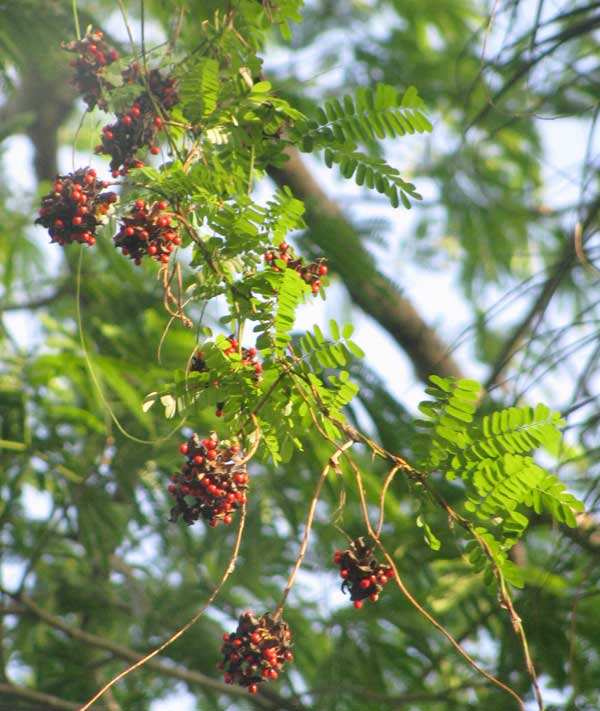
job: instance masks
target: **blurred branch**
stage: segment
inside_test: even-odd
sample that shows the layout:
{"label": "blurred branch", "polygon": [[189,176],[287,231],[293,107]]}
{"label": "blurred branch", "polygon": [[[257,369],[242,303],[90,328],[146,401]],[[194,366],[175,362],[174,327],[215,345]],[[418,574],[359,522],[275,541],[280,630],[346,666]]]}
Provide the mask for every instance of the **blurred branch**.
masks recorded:
{"label": "blurred branch", "polygon": [[[304,711],[305,707],[296,701],[283,698],[270,689],[251,696],[243,687],[229,685],[198,672],[187,669],[171,661],[167,663],[154,658],[147,661],[145,665],[147,669],[152,670],[158,673],[184,682],[190,685],[204,687],[232,697],[242,697],[257,707],[265,709],[277,709],[293,711]],[[37,605],[32,599],[25,595],[17,595],[4,591],[9,596],[21,603],[25,612],[32,614],[42,621],[72,638],[87,645],[108,651],[116,657],[132,662],[138,661],[144,656],[130,648],[68,624]],[[68,706],[69,711],[73,708],[79,708]]]}
{"label": "blurred branch", "polygon": [[37,298],[27,302],[17,303],[0,303],[0,313],[22,310],[33,310],[47,306],[54,303],[60,297],[67,294],[71,290],[69,282],[65,282],[52,293],[46,296]]}
{"label": "blurred branch", "polygon": [[[517,349],[520,342],[531,328],[534,321],[542,317],[553,295],[573,266],[577,257],[575,250],[574,240],[569,238],[566,241],[561,255],[552,269],[550,274],[543,284],[539,294],[522,320],[516,327],[504,344],[483,387],[488,390],[495,385]],[[600,210],[600,194],[590,206],[588,213],[582,226],[584,234],[592,224]]]}
{"label": "blurred branch", "polygon": [[408,355],[418,377],[425,382],[432,373],[443,376],[464,377],[462,371],[451,355],[448,347],[425,321],[410,301],[404,297],[390,279],[379,272],[372,256],[364,247],[358,234],[336,203],[328,197],[302,159],[297,149],[290,146],[287,150],[288,160],[282,168],[269,167],[269,174],[279,186],[288,185],[296,197],[305,202],[307,222],[310,229],[310,237],[319,247],[331,262],[331,268],[339,274],[356,305],[373,318],[392,336]]}
{"label": "blurred branch", "polygon": [[0,696],[6,699],[11,696],[16,697],[34,702],[43,706],[44,711],[78,711],[79,704],[67,701],[55,696],[23,687],[17,686],[10,683],[0,683]]}
{"label": "blurred branch", "polygon": [[[589,34],[600,25],[600,15],[587,19],[549,38],[545,38],[539,42],[538,46],[554,40],[554,44],[533,58],[522,63],[512,76],[507,79],[493,96],[489,97],[487,103],[465,127],[464,135],[473,127],[479,123],[493,110],[497,109],[496,103],[534,67],[546,57],[554,55],[561,45],[581,35]],[[493,68],[499,69],[499,66],[489,64],[482,68],[482,74],[485,69]]]}

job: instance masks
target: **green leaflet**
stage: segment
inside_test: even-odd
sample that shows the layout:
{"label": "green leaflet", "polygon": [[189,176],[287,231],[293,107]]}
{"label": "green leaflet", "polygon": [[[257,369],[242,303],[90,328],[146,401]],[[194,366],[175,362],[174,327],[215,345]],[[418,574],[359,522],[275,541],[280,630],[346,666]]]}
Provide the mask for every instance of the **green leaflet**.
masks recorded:
{"label": "green leaflet", "polygon": [[202,57],[191,70],[187,72],[181,80],[179,88],[183,115],[191,122],[195,124],[200,122],[214,112],[217,105],[219,93],[219,65],[216,60],[208,57]]}
{"label": "green leaflet", "polygon": [[346,366],[354,357],[359,359],[365,356],[363,351],[344,334],[351,334],[353,329],[350,324],[345,324],[341,331],[335,320],[331,319],[329,323],[331,334],[331,339],[326,339],[317,324],[313,327],[313,331],[307,331],[299,340],[299,346],[303,360],[309,362],[313,372],[318,373],[327,368],[337,368]]}
{"label": "green leaflet", "polygon": [[[546,405],[511,407],[485,416],[479,421],[475,421],[476,403],[480,387],[475,381],[461,380],[431,376],[433,386],[425,389],[431,399],[420,403],[419,409],[428,419],[415,421],[420,432],[412,443],[419,467],[428,472],[442,471],[449,480],[461,479],[465,488],[464,516],[472,522],[473,530],[485,542],[501,574],[515,585],[520,583],[519,573],[507,558],[507,550],[517,542],[529,524],[529,511],[548,513],[558,521],[575,526],[575,512],[583,510],[583,504],[565,488],[558,478],[537,464],[532,455],[542,447],[552,454],[558,454],[561,440],[560,426],[565,424],[557,412],[552,412]],[[486,577],[490,576],[489,560],[477,546],[469,557],[475,566],[486,570]]]}
{"label": "green leaflet", "polygon": [[292,138],[304,152],[310,152],[323,147],[325,162],[328,167],[338,164],[342,175],[348,179],[353,177],[358,185],[364,185],[386,195],[393,207],[398,207],[401,201],[406,208],[410,208],[410,198],[417,200],[422,199],[414,185],[401,177],[398,170],[388,165],[385,160],[370,156],[357,150],[357,145],[418,133],[429,132],[433,129],[423,112],[424,105],[415,88],[411,86],[402,97],[392,86],[379,83],[374,91],[362,87],[357,89],[355,98],[345,94],[341,101],[336,98],[326,101],[323,108],[317,109],[317,120],[300,122],[292,132]]}
{"label": "green leaflet", "polygon": [[295,321],[297,308],[304,294],[308,288],[296,271],[291,269],[285,269],[285,264],[282,262],[279,267],[283,269],[283,276],[280,282],[277,306],[274,322],[275,336],[274,336],[276,354],[283,355],[291,338],[290,333],[293,328]]}

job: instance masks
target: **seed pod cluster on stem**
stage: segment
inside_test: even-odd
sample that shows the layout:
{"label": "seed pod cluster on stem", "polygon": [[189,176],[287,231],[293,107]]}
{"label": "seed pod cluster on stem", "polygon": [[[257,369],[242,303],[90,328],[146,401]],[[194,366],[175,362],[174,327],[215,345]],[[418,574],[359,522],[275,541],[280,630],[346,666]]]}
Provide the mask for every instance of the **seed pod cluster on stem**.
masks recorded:
{"label": "seed pod cluster on stem", "polygon": [[114,85],[103,76],[103,69],[119,59],[118,51],[110,47],[103,39],[103,32],[99,30],[94,31],[90,30],[81,40],[77,40],[61,44],[64,50],[78,54],[77,58],[71,59],[69,63],[75,70],[75,75],[69,82],[75,85],[90,111],[96,106],[106,111],[108,107],[106,99],[103,95],[103,90],[109,90],[114,89]]}
{"label": "seed pod cluster on stem", "polygon": [[283,670],[285,663],[293,659],[291,648],[291,634],[288,624],[280,619],[275,619],[268,613],[258,617],[247,611],[240,616],[238,627],[234,633],[223,635],[223,645],[221,650],[224,656],[223,661],[217,665],[219,669],[225,670],[224,677],[225,682],[230,684],[235,683],[247,688],[250,693],[256,693],[260,683],[269,680],[275,680]]}
{"label": "seed pod cluster on stem", "polygon": [[158,135],[169,116],[169,109],[179,101],[173,77],[163,77],[158,69],[150,69],[144,85],[136,62],[123,72],[124,83],[141,83],[145,88],[126,111],[118,112],[116,122],[103,126],[101,143],[96,146],[95,152],[110,156],[110,166],[113,176],[124,175],[132,168],[140,168],[143,164],[137,154],[142,149],[149,149],[152,154],[157,154],[161,151],[156,144]]}
{"label": "seed pod cluster on stem", "polygon": [[120,229],[113,239],[116,246],[121,249],[122,253],[134,260],[138,266],[141,262],[143,256],[147,255],[165,264],[169,262],[171,253],[181,244],[181,239],[173,222],[173,213],[168,212],[168,203],[164,201],[147,203],[143,200],[137,199],[129,212],[120,218]]}
{"label": "seed pod cluster on stem", "polygon": [[175,522],[180,516],[189,525],[202,518],[212,527],[218,526],[219,520],[228,525],[233,521],[233,513],[247,501],[246,493],[248,488],[249,477],[244,464],[238,463],[244,456],[238,443],[221,444],[216,433],[212,432],[210,436],[201,440],[198,434],[193,434],[189,440],[180,445],[180,451],[187,459],[180,471],[172,475],[168,491],[177,501],[171,512],[170,521]]}
{"label": "seed pod cluster on stem", "polygon": [[76,242],[93,246],[96,241],[96,230],[109,210],[111,205],[118,200],[117,194],[110,192],[100,193],[108,184],[97,179],[95,170],[91,168],[81,168],[74,172],[63,176],[57,176],[52,191],[43,196],[38,218],[35,222],[47,228],[52,241],[62,246]]}
{"label": "seed pod cluster on stem", "polygon": [[374,548],[365,541],[364,537],[358,537],[350,543],[349,548],[343,551],[336,551],[333,562],[340,567],[340,574],[343,579],[341,587],[343,593],[349,590],[351,599],[357,609],[361,608],[365,599],[377,601],[384,585],[393,577],[393,571],[390,566],[380,563],[374,555]]}

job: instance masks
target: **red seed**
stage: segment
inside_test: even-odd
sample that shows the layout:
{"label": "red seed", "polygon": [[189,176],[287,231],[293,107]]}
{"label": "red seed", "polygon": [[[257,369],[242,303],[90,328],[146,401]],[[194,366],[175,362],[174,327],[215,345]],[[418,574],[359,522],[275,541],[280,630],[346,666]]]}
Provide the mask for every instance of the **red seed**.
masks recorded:
{"label": "red seed", "polygon": [[361,600],[357,600],[355,601],[354,602],[354,606],[357,610],[358,609],[362,608],[363,604],[363,601]]}
{"label": "red seed", "polygon": [[156,155],[158,155],[160,152],[160,148],[157,146],[152,146],[150,150],[151,154]]}
{"label": "red seed", "polygon": [[349,573],[348,569],[344,569],[346,568],[342,569],[341,568],[340,575],[343,578],[347,578],[349,574]]}
{"label": "red seed", "polygon": [[179,446],[179,450],[182,455],[187,455],[189,450],[189,447],[187,443],[181,443]]}
{"label": "red seed", "polygon": [[249,693],[257,693],[258,689],[258,688],[257,684],[251,684],[248,688]]}
{"label": "red seed", "polygon": [[319,268],[319,274],[323,276],[327,274],[328,272],[328,267],[325,265],[320,265]]}

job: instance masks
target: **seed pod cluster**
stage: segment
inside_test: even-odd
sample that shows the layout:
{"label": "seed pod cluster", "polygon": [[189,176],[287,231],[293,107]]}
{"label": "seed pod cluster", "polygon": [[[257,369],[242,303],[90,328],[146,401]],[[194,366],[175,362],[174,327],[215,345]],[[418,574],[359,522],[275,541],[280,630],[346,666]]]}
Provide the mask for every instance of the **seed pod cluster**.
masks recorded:
{"label": "seed pod cluster", "polygon": [[107,110],[107,103],[103,93],[103,89],[110,90],[115,86],[102,76],[104,68],[118,60],[119,54],[117,50],[111,48],[103,39],[103,32],[98,30],[88,32],[83,39],[61,44],[64,50],[77,53],[79,57],[71,59],[69,63],[75,70],[75,75],[70,81],[77,89],[90,110],[97,106],[103,110]]}
{"label": "seed pod cluster", "polygon": [[168,490],[176,499],[176,504],[171,510],[170,520],[174,522],[181,516],[189,526],[201,518],[214,528],[220,520],[227,525],[232,523],[232,513],[247,502],[246,493],[248,488],[249,476],[244,465],[238,463],[243,456],[239,444],[220,445],[218,437],[213,431],[210,436],[201,440],[196,433],[188,441],[180,445],[180,451],[186,458],[186,462],[178,473],[173,474]]}
{"label": "seed pod cluster", "polygon": [[284,668],[285,662],[292,660],[291,643],[291,634],[288,624],[282,620],[276,620],[268,613],[258,618],[250,612],[246,612],[240,616],[238,626],[235,632],[224,636],[222,650],[224,657],[223,661],[217,665],[219,669],[225,669],[224,678],[225,682],[230,684],[235,683],[247,688],[250,693],[256,693],[261,682],[268,680],[276,680]]}
{"label": "seed pod cluster", "polygon": [[322,277],[328,274],[328,268],[323,257],[319,258],[313,262],[309,263],[305,263],[303,257],[294,258],[289,245],[284,241],[279,244],[277,249],[274,249],[265,253],[264,258],[266,263],[271,265],[271,269],[279,270],[275,260],[280,260],[286,263],[287,268],[291,268],[295,270],[305,282],[310,286],[313,293],[318,293],[322,286]]}
{"label": "seed pod cluster", "polygon": [[94,245],[96,241],[96,230],[109,210],[111,205],[117,201],[117,194],[110,192],[100,193],[108,184],[97,179],[95,170],[91,168],[81,168],[73,173],[62,176],[57,176],[52,191],[43,196],[38,218],[34,221],[48,229],[52,241],[62,246],[76,242]]}
{"label": "seed pod cluster", "polygon": [[143,256],[147,255],[165,264],[169,262],[171,253],[181,244],[181,239],[173,222],[173,214],[167,211],[169,206],[166,201],[147,203],[143,200],[137,199],[129,212],[120,218],[120,230],[114,237],[114,243],[124,254],[134,260],[135,264],[140,265]]}
{"label": "seed pod cluster", "polygon": [[350,543],[349,548],[343,551],[337,551],[334,556],[334,563],[340,567],[340,574],[343,579],[341,587],[343,592],[349,591],[351,599],[354,603],[354,607],[361,608],[364,600],[368,598],[372,601],[377,601],[384,585],[393,577],[393,571],[390,566],[380,563],[374,555],[374,550],[372,546],[368,545],[363,537],[359,537]]}
{"label": "seed pod cluster", "polygon": [[102,132],[102,139],[100,144],[96,146],[95,152],[110,156],[110,167],[114,177],[125,174],[132,168],[140,168],[144,163],[137,157],[138,151],[149,148],[152,154],[157,154],[161,151],[156,144],[158,134],[163,127],[164,122],[169,116],[169,109],[179,101],[175,86],[175,79],[171,77],[164,78],[158,69],[149,70],[145,84],[142,79],[135,63],[123,73],[124,83],[139,83],[147,88],[135,100],[129,109],[117,114],[117,121],[103,127]]}

